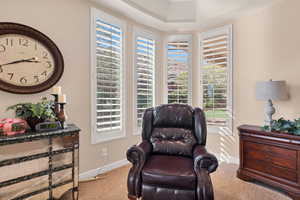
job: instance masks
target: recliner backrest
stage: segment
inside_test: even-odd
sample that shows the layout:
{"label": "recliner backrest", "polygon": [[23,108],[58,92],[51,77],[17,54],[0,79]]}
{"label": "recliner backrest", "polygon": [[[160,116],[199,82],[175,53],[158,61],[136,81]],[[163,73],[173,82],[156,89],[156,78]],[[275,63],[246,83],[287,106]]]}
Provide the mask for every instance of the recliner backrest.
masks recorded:
{"label": "recliner backrest", "polygon": [[143,123],[143,129],[142,136],[144,140],[150,141],[153,147],[153,152],[159,154],[175,155],[188,156],[192,156],[193,147],[197,144],[205,145],[206,141],[206,124],[204,114],[200,108],[193,109],[191,106],[179,104],[166,104],[153,108],[147,109],[144,114]]}

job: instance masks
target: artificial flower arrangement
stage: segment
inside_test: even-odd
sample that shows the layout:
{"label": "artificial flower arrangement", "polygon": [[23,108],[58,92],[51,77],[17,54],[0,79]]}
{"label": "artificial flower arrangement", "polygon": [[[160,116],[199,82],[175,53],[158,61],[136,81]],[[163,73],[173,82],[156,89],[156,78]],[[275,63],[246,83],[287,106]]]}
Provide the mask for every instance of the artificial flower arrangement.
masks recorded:
{"label": "artificial flower arrangement", "polygon": [[[273,120],[271,126],[271,130],[273,131],[282,132],[295,135],[299,135],[300,137],[300,118],[293,120],[295,121],[287,120],[282,117],[283,118],[281,118],[277,120]],[[263,130],[269,130],[269,126],[265,126],[264,125]]]}
{"label": "artificial flower arrangement", "polygon": [[15,113],[16,118],[19,118],[27,121],[28,124],[32,130],[35,130],[35,126],[39,123],[45,122],[48,121],[56,121],[57,117],[54,111],[54,101],[49,100],[45,97],[42,97],[41,101],[36,103],[21,103],[8,107],[7,110],[13,110]]}

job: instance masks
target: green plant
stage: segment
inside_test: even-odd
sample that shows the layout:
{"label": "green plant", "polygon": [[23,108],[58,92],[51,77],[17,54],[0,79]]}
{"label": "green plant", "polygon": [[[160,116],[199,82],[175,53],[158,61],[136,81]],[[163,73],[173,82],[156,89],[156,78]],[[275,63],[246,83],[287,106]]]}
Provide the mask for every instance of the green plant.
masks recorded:
{"label": "green plant", "polygon": [[[272,126],[272,131],[275,131],[288,133],[296,135],[300,135],[300,118],[293,121],[287,120],[283,118],[281,118],[277,120],[273,120],[272,123],[271,128]],[[269,126],[265,126],[264,125],[263,130],[269,130]]]}
{"label": "green plant", "polygon": [[47,98],[42,98],[41,102],[35,103],[37,104],[31,103],[22,103],[14,105],[11,106],[7,108],[7,111],[10,110],[16,111],[15,112],[16,117],[26,120],[33,118],[43,121],[48,121],[55,120],[56,118],[56,116],[54,112],[54,102],[52,101],[47,100]]}

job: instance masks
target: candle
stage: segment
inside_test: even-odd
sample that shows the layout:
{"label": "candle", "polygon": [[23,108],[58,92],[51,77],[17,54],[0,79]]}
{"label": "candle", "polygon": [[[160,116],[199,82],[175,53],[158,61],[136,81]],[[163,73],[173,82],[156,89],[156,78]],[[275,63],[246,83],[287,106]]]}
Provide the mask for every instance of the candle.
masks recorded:
{"label": "candle", "polygon": [[66,103],[66,96],[64,93],[63,95],[59,95],[58,98],[58,103]]}
{"label": "candle", "polygon": [[52,89],[52,94],[60,95],[61,93],[62,87],[60,86],[54,86]]}

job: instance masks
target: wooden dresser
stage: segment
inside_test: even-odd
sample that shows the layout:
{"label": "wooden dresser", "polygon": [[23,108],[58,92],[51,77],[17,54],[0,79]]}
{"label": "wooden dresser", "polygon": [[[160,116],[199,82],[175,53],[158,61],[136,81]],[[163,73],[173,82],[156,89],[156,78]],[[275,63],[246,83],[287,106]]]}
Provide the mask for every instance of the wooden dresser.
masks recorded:
{"label": "wooden dresser", "polygon": [[248,181],[256,180],[281,189],[285,191],[293,200],[300,200],[300,136],[297,136],[284,133],[270,132],[263,131],[259,126],[243,125],[238,127],[240,139],[240,166],[237,173],[238,178]]}

